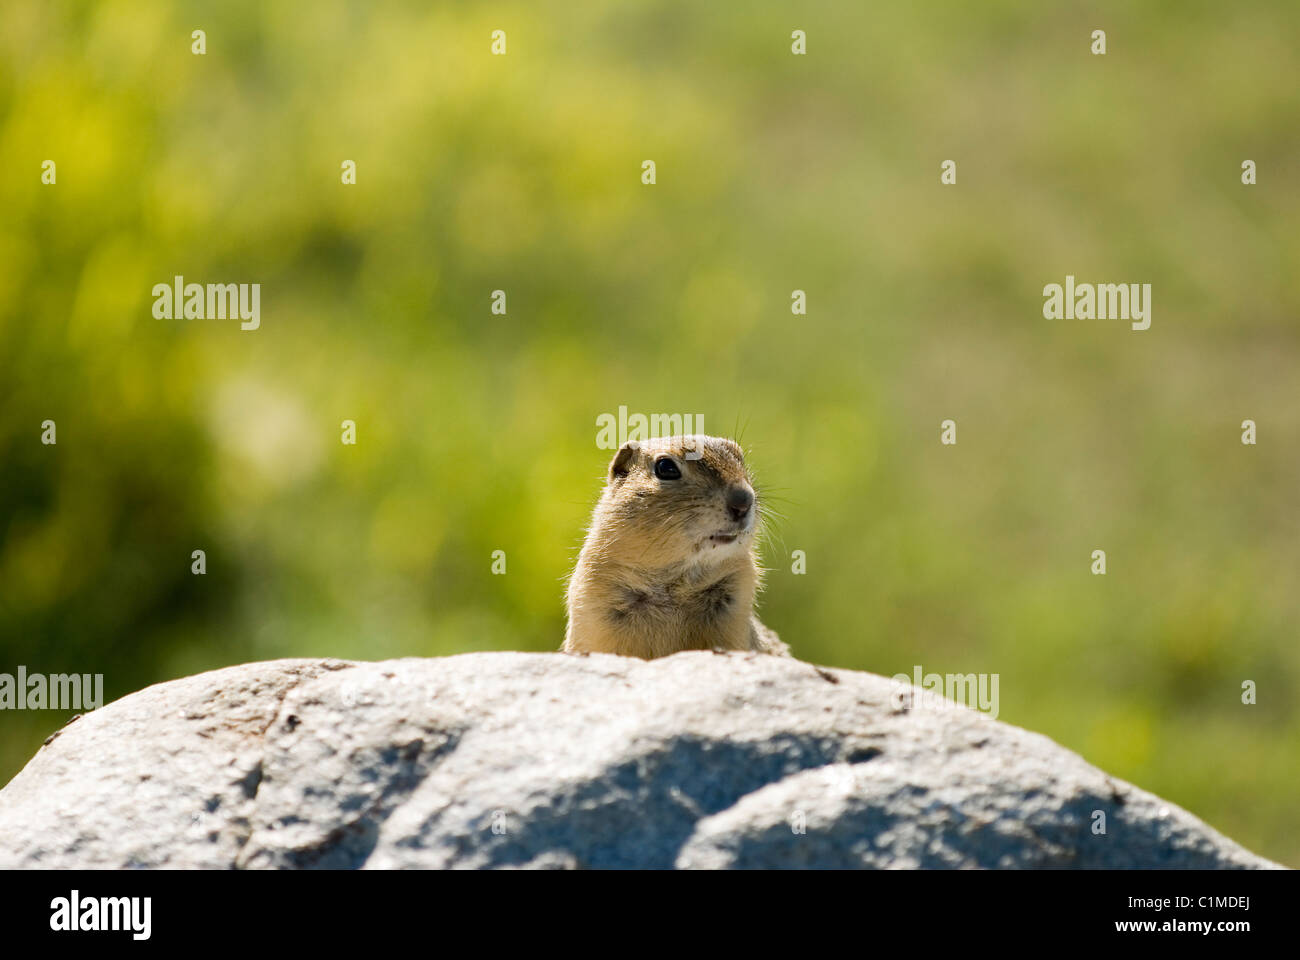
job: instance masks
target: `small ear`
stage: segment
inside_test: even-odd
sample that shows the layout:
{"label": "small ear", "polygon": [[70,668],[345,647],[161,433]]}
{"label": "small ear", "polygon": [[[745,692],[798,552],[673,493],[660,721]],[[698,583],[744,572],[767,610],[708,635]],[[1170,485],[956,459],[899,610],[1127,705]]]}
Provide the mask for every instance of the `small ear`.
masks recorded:
{"label": "small ear", "polygon": [[631,467],[632,462],[639,449],[639,445],[634,441],[629,441],[620,448],[611,462],[609,469],[609,478],[611,482],[626,477]]}

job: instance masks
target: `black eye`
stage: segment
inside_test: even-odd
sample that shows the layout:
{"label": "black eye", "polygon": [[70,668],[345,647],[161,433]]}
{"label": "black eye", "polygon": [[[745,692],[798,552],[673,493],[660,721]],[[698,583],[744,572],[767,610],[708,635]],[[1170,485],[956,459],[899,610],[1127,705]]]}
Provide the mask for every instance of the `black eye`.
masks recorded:
{"label": "black eye", "polygon": [[662,457],[655,462],[654,469],[655,476],[662,480],[673,480],[680,479],[681,475],[680,469],[674,460],[668,457]]}

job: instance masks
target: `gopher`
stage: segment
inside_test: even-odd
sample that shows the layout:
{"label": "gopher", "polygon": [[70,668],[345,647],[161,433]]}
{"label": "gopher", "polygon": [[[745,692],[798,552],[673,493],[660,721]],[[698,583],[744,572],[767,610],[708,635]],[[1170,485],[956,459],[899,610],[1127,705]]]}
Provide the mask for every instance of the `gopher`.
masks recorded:
{"label": "gopher", "polygon": [[755,617],[753,608],[762,573],[757,561],[755,540],[760,521],[758,500],[739,445],[730,439],[696,435],[625,443],[616,453],[567,589],[568,624],[563,650],[570,653],[601,652],[651,659],[686,650],[709,649],[742,650],[789,656],[789,647]]}

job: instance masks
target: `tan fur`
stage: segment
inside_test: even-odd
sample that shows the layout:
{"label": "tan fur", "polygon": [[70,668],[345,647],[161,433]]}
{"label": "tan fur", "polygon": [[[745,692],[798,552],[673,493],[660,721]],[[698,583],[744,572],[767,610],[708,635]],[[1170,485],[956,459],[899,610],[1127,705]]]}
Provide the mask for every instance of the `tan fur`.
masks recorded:
{"label": "tan fur", "polygon": [[[753,604],[762,579],[754,548],[760,509],[739,446],[730,440],[697,435],[626,443],[615,456],[567,590],[568,625],[563,649],[567,652],[605,652],[651,659],[690,649],[751,650],[788,656],[788,647],[753,615]],[[739,489],[754,495],[746,518],[738,521],[726,498]],[[669,455],[680,469],[681,479],[661,480],[654,475],[655,461]],[[735,536],[731,543],[719,542],[714,536]],[[693,450],[700,459],[686,459]]]}

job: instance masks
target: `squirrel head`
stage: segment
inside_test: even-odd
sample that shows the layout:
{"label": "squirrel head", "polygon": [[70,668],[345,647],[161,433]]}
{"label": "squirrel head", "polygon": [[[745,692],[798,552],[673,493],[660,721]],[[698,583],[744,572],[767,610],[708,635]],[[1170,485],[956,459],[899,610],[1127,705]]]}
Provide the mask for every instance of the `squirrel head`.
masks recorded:
{"label": "squirrel head", "polygon": [[684,562],[705,565],[751,556],[760,506],[739,445],[732,440],[702,435],[692,435],[628,442],[619,449],[610,464],[606,486],[596,513],[595,532],[601,537],[603,552],[609,558],[644,567],[667,566]]}

